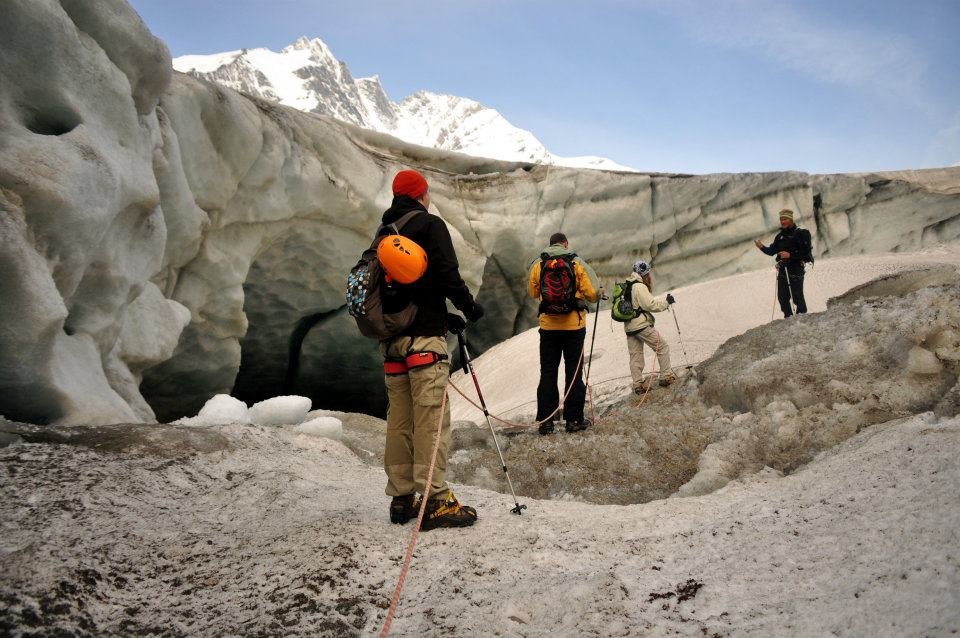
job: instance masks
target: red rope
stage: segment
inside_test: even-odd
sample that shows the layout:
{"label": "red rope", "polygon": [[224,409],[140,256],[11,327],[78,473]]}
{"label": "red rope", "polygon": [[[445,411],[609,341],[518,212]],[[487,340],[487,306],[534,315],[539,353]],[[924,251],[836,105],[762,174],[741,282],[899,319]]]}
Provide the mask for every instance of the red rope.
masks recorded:
{"label": "red rope", "polygon": [[440,441],[447,399],[447,393],[444,391],[436,434],[429,467],[417,519],[411,534],[404,560],[398,580],[384,624],[379,637],[384,638],[388,635],[401,595],[417,541],[431,488],[432,478]]}

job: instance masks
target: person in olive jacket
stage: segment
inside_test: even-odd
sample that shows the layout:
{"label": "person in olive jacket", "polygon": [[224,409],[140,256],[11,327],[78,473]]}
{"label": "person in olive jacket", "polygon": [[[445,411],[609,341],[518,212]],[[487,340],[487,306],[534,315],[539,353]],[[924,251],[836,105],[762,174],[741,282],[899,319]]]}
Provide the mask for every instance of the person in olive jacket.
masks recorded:
{"label": "person in olive jacket", "polygon": [[795,305],[797,314],[802,314],[807,312],[803,288],[805,269],[805,262],[813,263],[811,236],[809,231],[794,225],[794,212],[788,209],[782,209],[779,214],[781,229],[775,237],[770,246],[766,246],[758,239],[754,244],[765,254],[775,257],[778,270],[777,281],[778,300],[785,318],[794,314],[791,302]]}

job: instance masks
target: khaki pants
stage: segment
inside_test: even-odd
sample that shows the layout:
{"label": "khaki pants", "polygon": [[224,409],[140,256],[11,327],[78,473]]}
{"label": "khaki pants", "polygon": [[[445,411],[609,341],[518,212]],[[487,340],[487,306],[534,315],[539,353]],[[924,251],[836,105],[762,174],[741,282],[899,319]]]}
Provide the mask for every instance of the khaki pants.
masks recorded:
{"label": "khaki pants", "polygon": [[[387,427],[384,461],[387,478],[386,495],[399,496],[424,492],[424,486],[439,422],[441,418],[441,407],[449,376],[449,361],[445,360],[435,364],[409,370],[406,374],[384,376],[388,396]],[[445,337],[409,337],[401,336],[380,344],[382,356],[401,358],[416,352],[434,352],[447,355],[447,346]],[[439,447],[432,477],[430,496],[443,495],[448,489],[445,477],[450,439],[450,410],[448,402],[443,413]]]}
{"label": "khaki pants", "polygon": [[644,344],[648,345],[658,356],[658,367],[661,374],[666,375],[671,372],[671,366],[668,346],[659,333],[654,327],[649,326],[637,332],[627,335],[627,340],[630,363],[630,369],[634,388],[640,388],[643,380],[644,360]]}

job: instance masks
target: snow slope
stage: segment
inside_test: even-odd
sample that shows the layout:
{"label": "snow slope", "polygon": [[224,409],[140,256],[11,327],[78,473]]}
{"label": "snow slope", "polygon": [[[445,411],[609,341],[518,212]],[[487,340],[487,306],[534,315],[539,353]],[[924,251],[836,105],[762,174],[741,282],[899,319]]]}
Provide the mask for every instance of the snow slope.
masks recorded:
{"label": "snow slope", "polygon": [[[421,535],[393,627],[393,635],[950,635],[960,630],[960,495],[958,394],[939,416],[929,411],[866,424],[783,475],[768,467],[752,470],[706,494],[626,505],[597,505],[564,498],[544,500],[522,495],[523,516],[512,515],[510,496],[472,485],[454,484],[460,499],[477,507],[480,521],[469,529],[432,531]],[[39,633],[373,635],[382,627],[411,527],[388,524],[382,471],[334,440],[298,433],[295,428],[258,425],[39,427],[0,421],[0,633]],[[882,347],[890,334],[941,330],[927,345],[952,372],[954,385],[960,350],[955,245],[921,253],[838,259],[817,264],[827,276],[811,296],[820,309],[828,290],[885,274],[925,269],[853,289],[823,313],[751,329],[727,342],[699,369],[701,394],[713,385],[736,386],[742,374],[714,375],[710,366],[731,367],[723,358],[760,344],[777,328],[797,350],[831,352],[833,334],[812,334],[804,329],[839,317],[850,330],[877,334]],[[512,437],[507,451],[533,448],[551,438],[554,472],[581,465],[598,477],[615,446],[588,448],[599,436],[598,428],[578,435]],[[719,297],[741,299],[738,311],[700,310],[711,319],[731,318],[727,330],[765,321],[766,308],[750,303],[750,273],[676,291],[691,306]],[[369,444],[383,429],[368,416],[345,420],[344,441],[352,448]],[[815,430],[830,425],[802,404],[790,411],[785,401],[773,402],[782,435],[801,416]],[[852,389],[863,375],[878,374],[877,393],[890,393],[876,369],[869,341],[851,350],[863,358],[865,371],[843,372]],[[930,390],[934,373],[921,361],[904,366],[920,390]],[[682,411],[684,398],[661,393],[636,413],[649,417],[673,402]],[[777,384],[786,387],[809,372],[783,364]],[[527,367],[519,364],[528,333],[513,339],[512,373]],[[455,454],[476,429],[462,424],[455,433]],[[270,412],[285,411],[297,401],[287,397]],[[838,338],[837,359],[852,351]],[[592,449],[589,460],[575,455],[579,448]],[[872,330],[878,316],[891,324]],[[702,458],[724,460],[707,449]]]}
{"label": "snow slope", "polygon": [[[670,347],[673,366],[698,363],[708,358],[727,339],[783,316],[775,299],[775,270],[771,268],[721,278],[673,290],[676,325],[669,312],[656,315],[657,327]],[[536,412],[536,388],[539,381],[539,336],[535,328],[497,344],[474,361],[474,368],[482,384],[485,399],[491,412],[513,421],[532,420]],[[960,244],[952,243],[921,251],[865,255],[821,260],[806,272],[805,295],[810,313],[824,311],[829,299],[878,277],[936,264],[960,265]],[[608,301],[602,307],[597,326],[591,377],[596,401],[614,401],[629,390],[631,383],[625,336],[622,325],[610,319]],[[467,420],[482,423],[483,416],[455,391],[450,397],[453,421]],[[458,372],[452,375],[452,381],[476,402],[471,381]],[[588,340],[593,334],[596,314],[589,314],[587,328]],[[658,289],[654,270],[654,293],[663,296],[668,290]],[[647,349],[647,370],[651,370],[652,358]],[[605,281],[607,290],[612,290],[614,281]],[[677,331],[677,323],[680,328],[684,353]]]}
{"label": "snow slope", "polygon": [[354,79],[345,63],[337,59],[326,44],[318,38],[302,37],[279,52],[258,48],[203,55],[189,55],[173,58],[174,69],[260,97],[305,111],[330,116],[376,131],[387,133],[414,144],[481,157],[583,168],[631,171],[635,170],[607,159],[593,156],[562,157],[551,154],[532,133],[514,126],[499,112],[468,98],[420,91],[396,103],[388,99],[378,76]]}

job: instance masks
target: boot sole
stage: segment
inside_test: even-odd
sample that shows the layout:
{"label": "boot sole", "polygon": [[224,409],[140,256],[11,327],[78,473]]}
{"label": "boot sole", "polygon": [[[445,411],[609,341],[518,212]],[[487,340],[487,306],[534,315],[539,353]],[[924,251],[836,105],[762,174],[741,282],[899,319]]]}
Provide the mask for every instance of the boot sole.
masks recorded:
{"label": "boot sole", "polygon": [[449,518],[442,519],[436,522],[432,522],[424,521],[421,525],[421,530],[424,531],[441,528],[450,528],[467,527],[471,526],[476,522],[477,518],[475,517],[465,516],[467,517]]}

